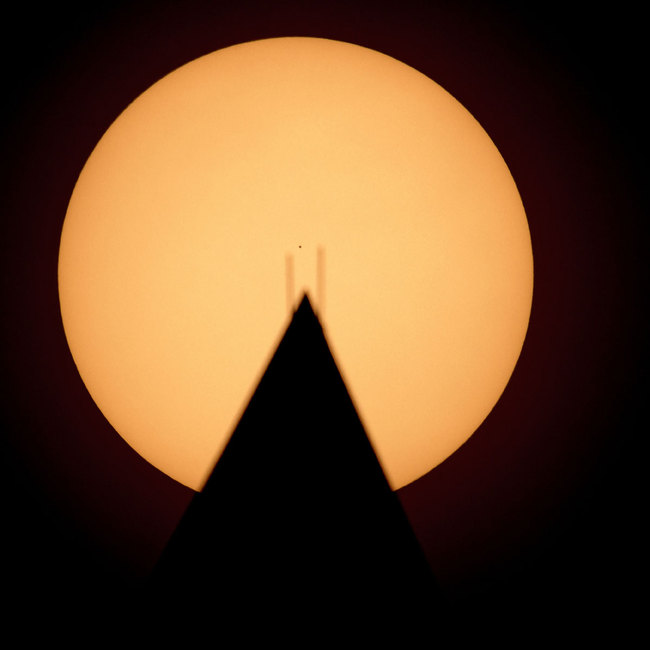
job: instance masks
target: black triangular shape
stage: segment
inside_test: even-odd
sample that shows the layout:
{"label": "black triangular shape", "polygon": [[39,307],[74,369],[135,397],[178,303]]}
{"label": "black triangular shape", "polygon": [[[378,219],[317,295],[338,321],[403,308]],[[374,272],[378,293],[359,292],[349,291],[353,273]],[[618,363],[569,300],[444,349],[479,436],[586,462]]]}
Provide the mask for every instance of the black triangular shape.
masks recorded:
{"label": "black triangular shape", "polygon": [[387,482],[330,351],[321,326],[305,295],[255,392],[203,491],[195,496],[156,568],[153,585],[171,593],[193,593],[205,586],[216,607],[236,611],[276,610],[297,612],[313,617],[326,610],[328,617],[349,614],[363,605],[386,614],[433,615],[437,597],[435,582],[398,499]]}

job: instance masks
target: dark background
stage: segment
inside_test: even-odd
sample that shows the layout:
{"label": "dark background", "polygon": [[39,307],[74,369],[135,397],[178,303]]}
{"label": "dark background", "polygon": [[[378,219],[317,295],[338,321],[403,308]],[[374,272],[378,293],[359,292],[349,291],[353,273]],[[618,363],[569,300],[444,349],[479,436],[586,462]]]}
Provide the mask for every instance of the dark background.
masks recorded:
{"label": "dark background", "polygon": [[641,402],[647,388],[645,328],[645,224],[648,135],[644,89],[647,73],[642,19],[634,4],[417,2],[189,2],[97,2],[81,9],[65,2],[3,10],[0,198],[2,323],[2,557],[5,587],[17,611],[54,600],[65,590],[91,599],[105,591],[128,593],[141,582],[155,562],[193,493],[140,459],[110,427],[87,394],[68,351],[59,315],[56,272],[60,230],[75,181],[96,142],[130,101],[171,70],[214,49],[258,38],[292,35],[319,36],[353,42],[389,54],[435,79],[471,111],[498,146],[519,188],[529,220],[535,264],[535,291],[529,332],[519,362],[504,395],[478,432],[446,462],[398,493],[443,590],[473,626],[483,613],[490,621],[535,616],[537,621],[579,621],[591,629],[609,628],[621,634],[639,622],[642,610],[638,588],[645,586],[641,525],[645,512],[641,440],[647,428]]}

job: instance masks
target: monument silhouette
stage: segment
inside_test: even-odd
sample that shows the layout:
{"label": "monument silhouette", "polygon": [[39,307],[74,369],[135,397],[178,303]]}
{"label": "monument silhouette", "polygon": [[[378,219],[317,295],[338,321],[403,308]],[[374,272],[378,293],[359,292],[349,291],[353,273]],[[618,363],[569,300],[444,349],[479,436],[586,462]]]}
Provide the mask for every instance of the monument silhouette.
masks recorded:
{"label": "monument silhouette", "polygon": [[251,399],[202,492],[196,494],[161,557],[151,577],[151,588],[163,598],[180,594],[200,602],[200,606],[228,616],[290,613],[315,624],[359,617],[368,612],[384,621],[427,622],[439,615],[441,601],[434,577],[396,495],[390,488],[334,360],[320,324],[305,294]]}

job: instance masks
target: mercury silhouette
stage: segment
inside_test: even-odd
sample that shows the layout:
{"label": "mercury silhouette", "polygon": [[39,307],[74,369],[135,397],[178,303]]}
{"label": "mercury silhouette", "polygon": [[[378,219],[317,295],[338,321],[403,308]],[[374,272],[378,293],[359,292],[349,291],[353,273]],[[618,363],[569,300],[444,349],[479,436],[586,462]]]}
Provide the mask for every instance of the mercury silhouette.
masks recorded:
{"label": "mercury silhouette", "polygon": [[83,169],[71,197],[62,232],[59,259],[59,294],[65,334],[81,377],[100,410],[129,445],[160,470],[197,491],[203,487],[252,394],[293,312],[287,303],[283,266],[290,252],[295,295],[314,294],[319,248],[327,252],[327,311],[319,315],[335,360],[392,489],[403,487],[441,463],[472,435],[499,399],[517,362],[528,326],[533,290],[533,257],[525,211],[510,171],[488,134],[458,101],[432,80],[398,60],[361,46],[326,39],[289,37],[243,43],[208,54],[168,74],[131,103],[101,138]]}

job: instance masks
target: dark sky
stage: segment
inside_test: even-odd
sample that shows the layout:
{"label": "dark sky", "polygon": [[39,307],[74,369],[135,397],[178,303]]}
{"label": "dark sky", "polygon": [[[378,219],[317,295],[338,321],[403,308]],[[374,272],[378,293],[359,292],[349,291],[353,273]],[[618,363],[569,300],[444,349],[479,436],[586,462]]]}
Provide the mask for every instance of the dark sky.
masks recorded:
{"label": "dark sky", "polygon": [[87,394],[68,351],[59,317],[56,278],[59,235],[73,185],[95,143],[128,103],[166,73],[200,55],[238,42],[283,35],[321,36],[353,42],[390,54],[435,79],[471,111],[498,146],[519,188],[529,220],[535,263],[535,290],[529,334],[511,382],[491,415],[471,440],[440,466],[399,493],[436,575],[454,599],[464,603],[490,601],[494,607],[547,607],[551,617],[576,608],[635,616],[631,590],[640,579],[642,483],[640,440],[644,427],[640,401],[647,381],[644,327],[647,128],[643,95],[647,65],[638,13],[628,1],[612,6],[568,3],[353,2],[189,2],[96,3],[80,12],[63,2],[32,10],[15,8],[4,15],[3,68],[0,189],[3,393],[2,397],[3,549],[17,590],[55,591],[60,582],[131,585],[148,572],[192,495],[137,456],[108,425]]}

